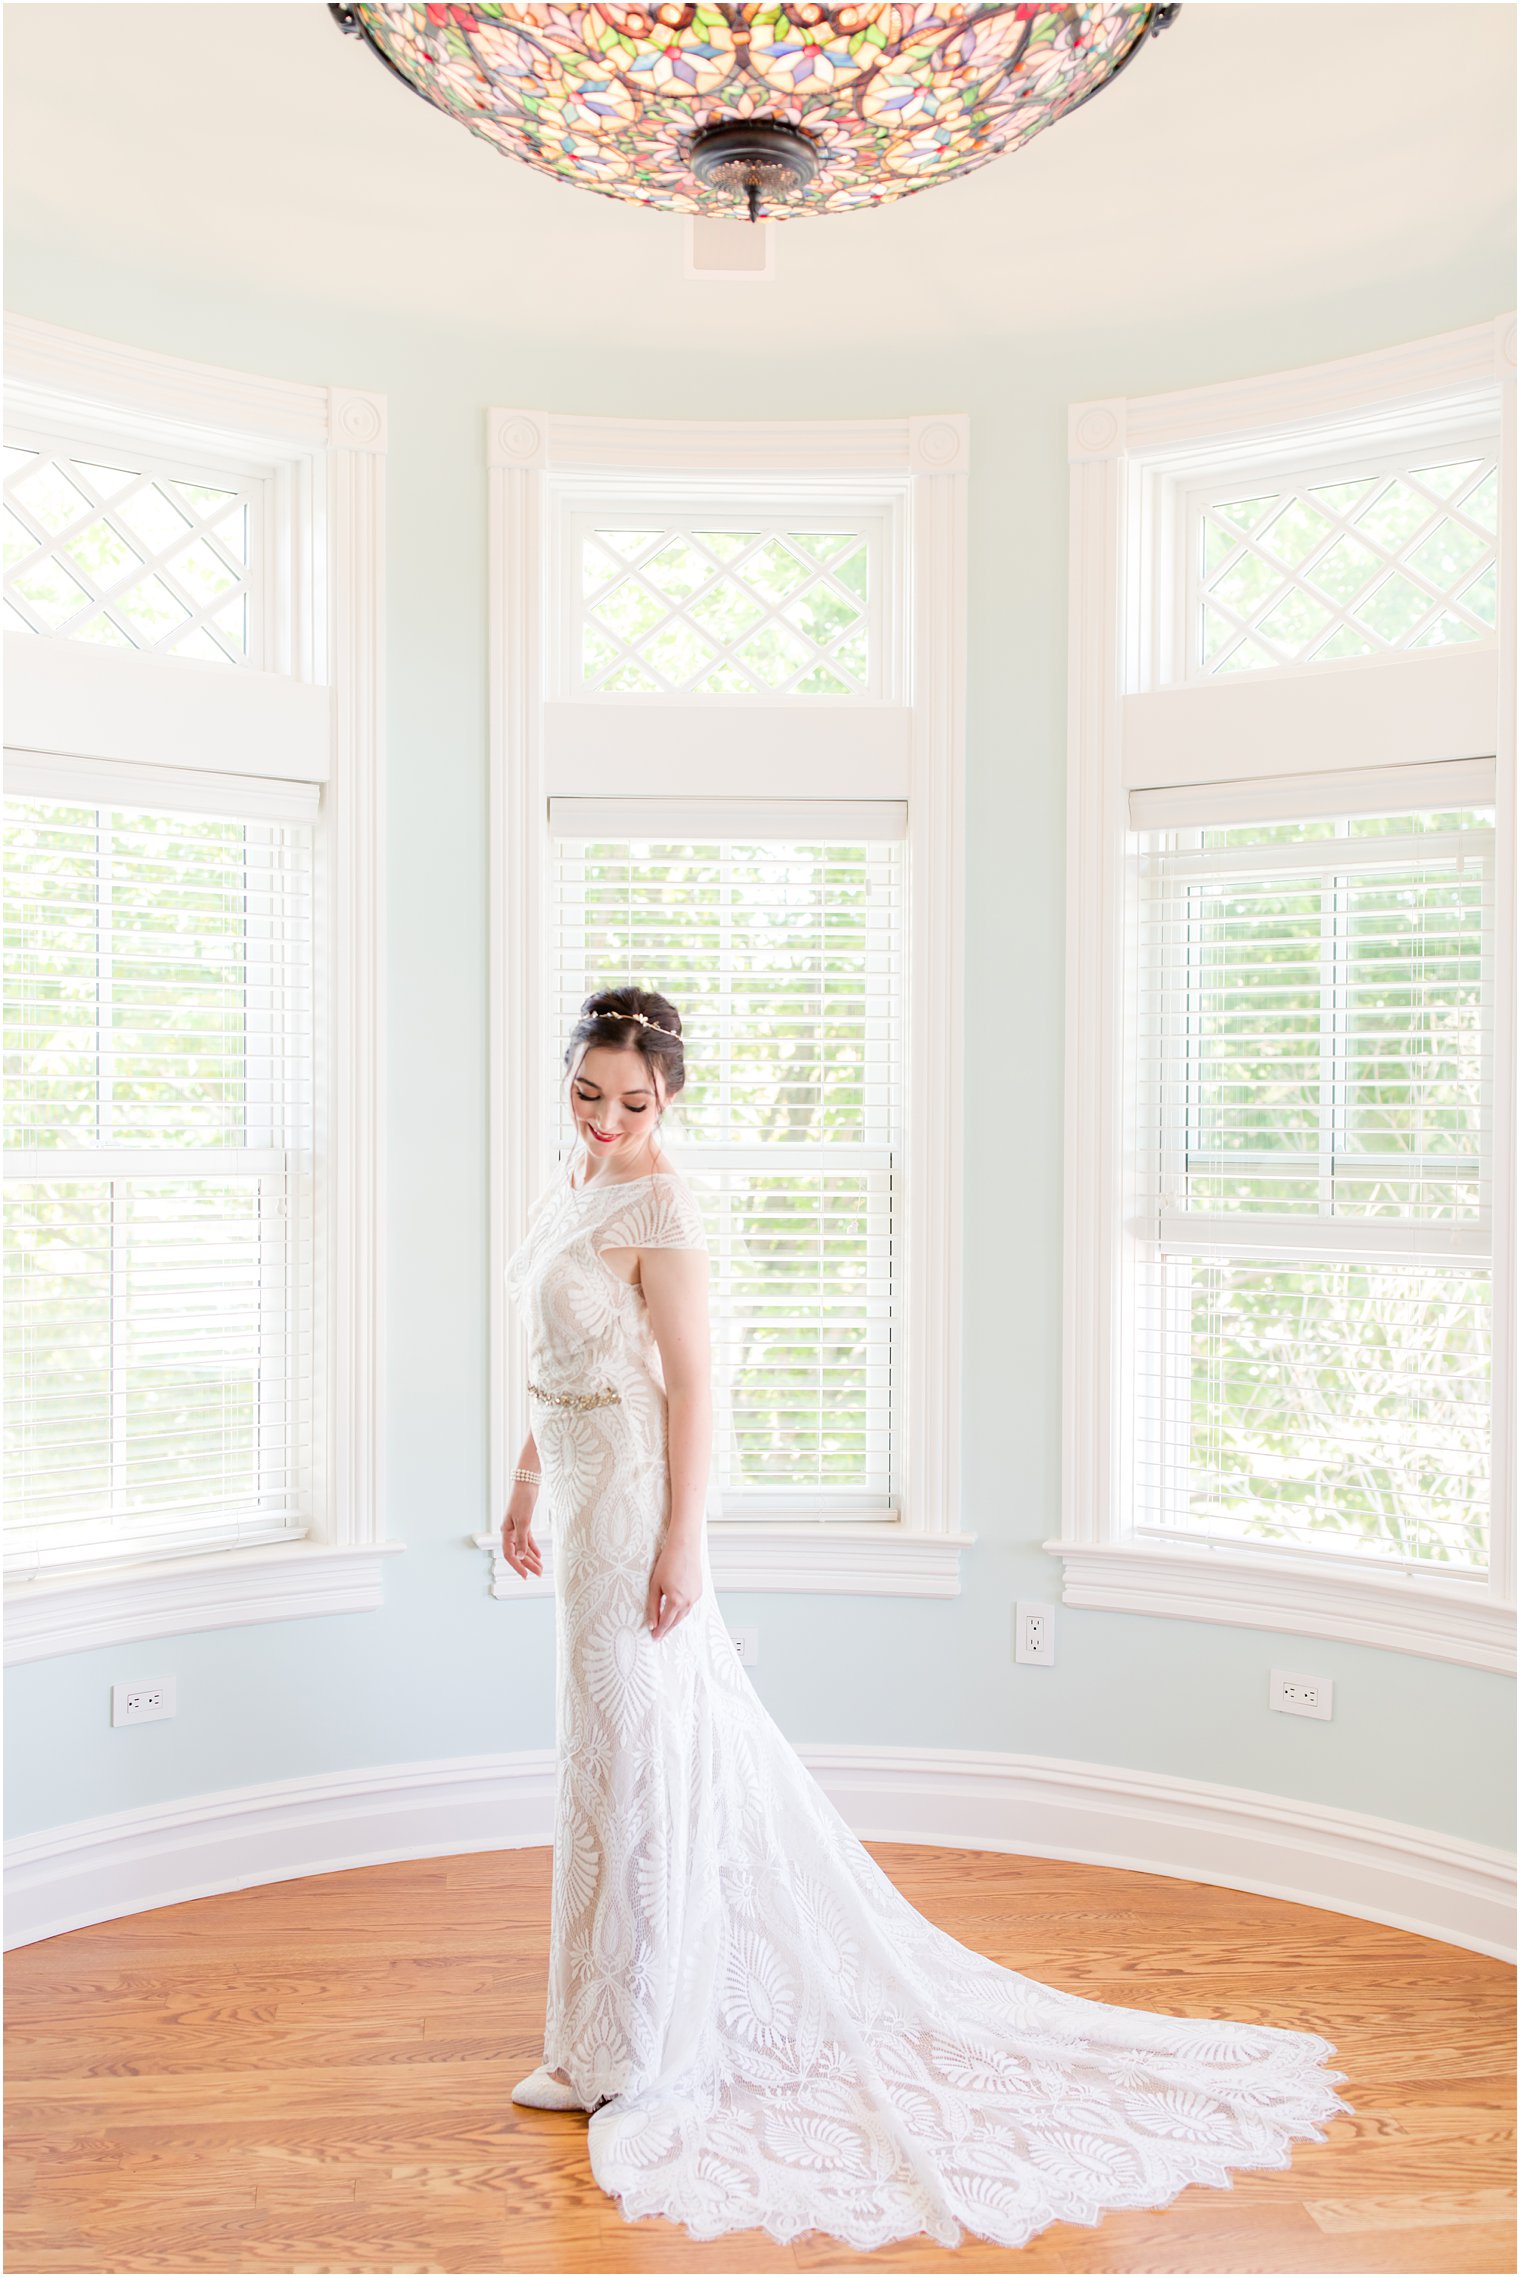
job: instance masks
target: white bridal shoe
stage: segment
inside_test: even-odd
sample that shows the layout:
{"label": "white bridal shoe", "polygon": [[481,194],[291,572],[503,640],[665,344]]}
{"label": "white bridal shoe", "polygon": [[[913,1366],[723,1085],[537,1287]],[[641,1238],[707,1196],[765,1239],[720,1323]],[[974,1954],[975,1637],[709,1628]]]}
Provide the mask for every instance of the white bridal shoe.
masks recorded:
{"label": "white bridal shoe", "polygon": [[541,2065],[512,2089],[511,2100],[518,2104],[536,2108],[555,2110],[586,2110],[573,2085],[555,2078],[549,2068]]}

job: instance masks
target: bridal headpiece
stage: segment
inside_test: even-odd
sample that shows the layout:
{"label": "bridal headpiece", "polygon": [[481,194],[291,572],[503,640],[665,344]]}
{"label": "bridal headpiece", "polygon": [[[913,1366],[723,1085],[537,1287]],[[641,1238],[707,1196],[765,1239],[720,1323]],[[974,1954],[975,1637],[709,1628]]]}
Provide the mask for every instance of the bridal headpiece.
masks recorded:
{"label": "bridal headpiece", "polygon": [[600,1008],[590,1017],[606,1017],[633,1021],[678,1040],[684,1040],[679,1033],[639,1011],[624,1011],[611,1008]]}

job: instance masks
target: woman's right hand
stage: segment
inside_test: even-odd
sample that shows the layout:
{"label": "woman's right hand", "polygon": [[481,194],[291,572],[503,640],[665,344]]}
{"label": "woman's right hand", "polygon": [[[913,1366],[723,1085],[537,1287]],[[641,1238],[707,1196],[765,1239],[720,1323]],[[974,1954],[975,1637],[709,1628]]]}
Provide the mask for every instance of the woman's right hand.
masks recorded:
{"label": "woman's right hand", "polygon": [[537,1490],[524,1482],[516,1482],[501,1528],[503,1553],[515,1572],[525,1579],[539,1576],[542,1571],[542,1555],[533,1535],[532,1524]]}

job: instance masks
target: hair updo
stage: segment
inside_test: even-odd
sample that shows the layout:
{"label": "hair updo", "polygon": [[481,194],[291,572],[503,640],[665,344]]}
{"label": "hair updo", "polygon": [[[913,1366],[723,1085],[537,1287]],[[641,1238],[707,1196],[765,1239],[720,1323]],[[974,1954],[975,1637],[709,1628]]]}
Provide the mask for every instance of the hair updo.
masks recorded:
{"label": "hair updo", "polygon": [[654,1088],[662,1101],[675,1097],[684,1088],[685,1066],[680,1014],[666,996],[654,991],[627,987],[600,991],[586,998],[570,1035],[564,1062],[568,1075],[583,1047],[598,1045],[637,1050],[658,1078]]}

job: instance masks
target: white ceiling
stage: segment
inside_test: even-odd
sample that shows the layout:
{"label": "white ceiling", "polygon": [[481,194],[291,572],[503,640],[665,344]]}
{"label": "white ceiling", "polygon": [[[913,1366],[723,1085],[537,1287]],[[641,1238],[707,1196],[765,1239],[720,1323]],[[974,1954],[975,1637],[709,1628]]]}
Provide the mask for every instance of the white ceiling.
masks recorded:
{"label": "white ceiling", "polygon": [[1505,274],[1513,213],[1514,9],[1507,0],[1362,0],[1192,0],[1110,89],[1022,150],[970,177],[874,212],[779,225],[773,284],[684,281],[681,223],[555,183],[502,156],[410,95],[313,0],[186,0],[177,5],[25,3],[6,7],[8,225],[33,254],[77,252],[163,275],[442,321],[492,321],[577,346],[803,347],[1032,335],[1333,297],[1350,286],[1489,260]]}

